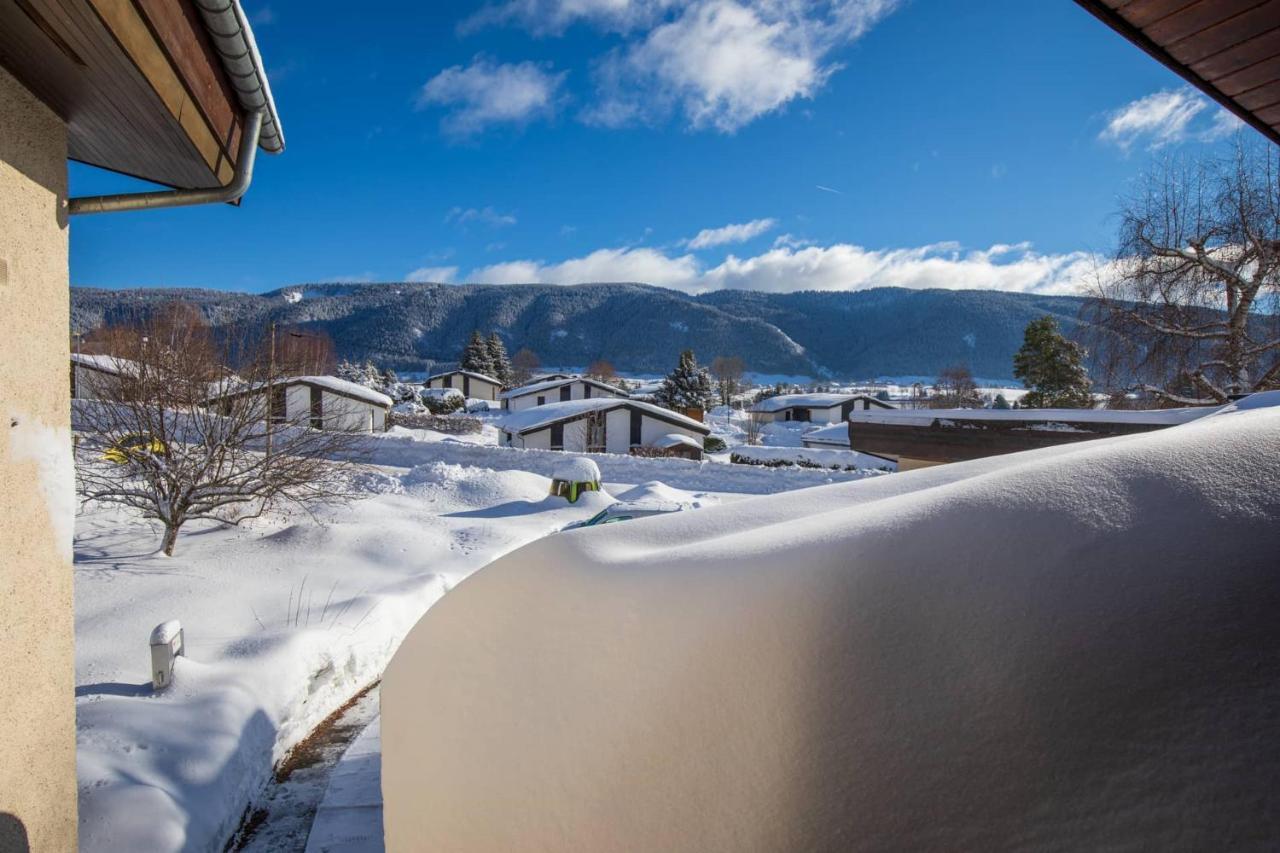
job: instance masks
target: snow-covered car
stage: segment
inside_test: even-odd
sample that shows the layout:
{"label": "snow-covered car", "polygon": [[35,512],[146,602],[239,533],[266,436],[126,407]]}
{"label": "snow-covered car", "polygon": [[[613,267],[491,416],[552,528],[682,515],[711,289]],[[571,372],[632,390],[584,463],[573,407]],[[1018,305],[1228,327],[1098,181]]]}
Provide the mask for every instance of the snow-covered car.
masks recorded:
{"label": "snow-covered car", "polygon": [[580,525],[584,527],[595,526],[635,519],[643,517],[673,513],[690,508],[682,503],[666,501],[618,501],[607,507]]}

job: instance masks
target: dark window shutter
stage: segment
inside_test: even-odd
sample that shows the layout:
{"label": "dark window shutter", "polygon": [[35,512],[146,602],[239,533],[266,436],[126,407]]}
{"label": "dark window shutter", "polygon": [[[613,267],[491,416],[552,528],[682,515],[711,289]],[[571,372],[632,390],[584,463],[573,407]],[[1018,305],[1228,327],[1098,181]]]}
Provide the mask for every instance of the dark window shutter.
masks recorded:
{"label": "dark window shutter", "polygon": [[323,390],[314,386],[310,388],[310,418],[312,428],[319,430],[324,428],[323,411]]}
{"label": "dark window shutter", "polygon": [[563,422],[550,426],[550,447],[554,450],[563,450],[564,444],[564,429]]}
{"label": "dark window shutter", "polygon": [[642,444],[642,432],[643,416],[641,411],[637,409],[630,409],[630,444],[633,446],[638,446]]}
{"label": "dark window shutter", "polygon": [[571,398],[571,385],[565,385],[560,388],[559,393],[559,397],[560,401],[569,401]]}
{"label": "dark window shutter", "polygon": [[463,391],[464,397],[469,398],[471,397],[470,388],[470,378],[464,374],[462,378],[463,382]]}
{"label": "dark window shutter", "polygon": [[591,386],[584,383],[584,399],[588,399],[591,398]]}

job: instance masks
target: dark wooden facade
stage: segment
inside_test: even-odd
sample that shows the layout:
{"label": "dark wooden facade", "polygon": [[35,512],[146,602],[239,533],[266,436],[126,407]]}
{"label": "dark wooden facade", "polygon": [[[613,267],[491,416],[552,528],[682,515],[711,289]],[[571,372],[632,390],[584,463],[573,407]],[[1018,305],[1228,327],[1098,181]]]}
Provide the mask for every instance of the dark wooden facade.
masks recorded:
{"label": "dark wooden facade", "polygon": [[928,425],[849,422],[850,448],[875,455],[933,463],[945,463],[975,459],[1083,441],[1138,433],[1167,428],[1166,424],[1069,422],[1055,421],[1050,428],[1023,420],[978,420],[958,422],[939,419]]}
{"label": "dark wooden facade", "polygon": [[6,0],[0,3],[0,64],[67,123],[70,158],[172,187],[191,188],[222,186],[231,180],[244,115],[192,0]]}
{"label": "dark wooden facade", "polygon": [[1084,8],[1273,141],[1280,144],[1280,0],[1076,0]]}

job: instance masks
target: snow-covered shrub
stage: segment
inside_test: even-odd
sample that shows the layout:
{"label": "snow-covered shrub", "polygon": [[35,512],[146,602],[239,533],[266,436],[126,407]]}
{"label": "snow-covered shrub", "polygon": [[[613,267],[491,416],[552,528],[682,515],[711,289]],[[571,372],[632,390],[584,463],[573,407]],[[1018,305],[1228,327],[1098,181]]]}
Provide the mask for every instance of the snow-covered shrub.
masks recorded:
{"label": "snow-covered shrub", "polygon": [[703,446],[704,453],[716,453],[724,451],[727,446],[724,440],[715,436],[708,436],[704,439]]}

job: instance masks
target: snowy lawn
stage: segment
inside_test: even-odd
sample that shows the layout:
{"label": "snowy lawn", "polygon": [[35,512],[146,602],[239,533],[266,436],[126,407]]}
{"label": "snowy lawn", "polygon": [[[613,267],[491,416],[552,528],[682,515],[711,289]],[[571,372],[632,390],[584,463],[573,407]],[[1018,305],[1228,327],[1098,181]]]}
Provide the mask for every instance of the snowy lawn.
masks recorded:
{"label": "snowy lawn", "polygon": [[[548,479],[536,474],[434,463],[406,472],[371,468],[360,476],[361,499],[320,513],[319,523],[306,516],[270,518],[237,529],[201,523],[183,530],[173,559],[156,554],[159,530],[123,509],[89,506],[78,518],[75,561],[78,751],[82,848],[88,850],[211,850],[220,848],[286,751],[353,695],[377,679],[402,638],[423,612],[459,580],[508,550],[594,514],[612,499],[591,493],[574,505],[548,497]],[[151,694],[147,637],[156,624],[176,617],[185,627],[187,656],[178,660],[174,685],[166,693]]]}

